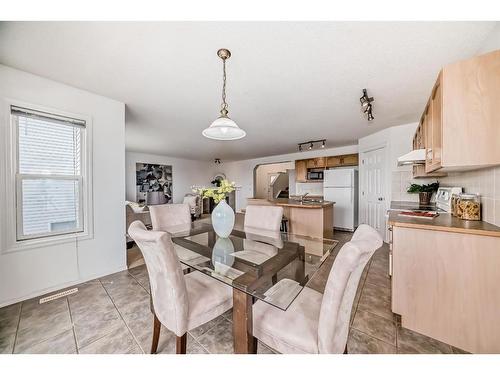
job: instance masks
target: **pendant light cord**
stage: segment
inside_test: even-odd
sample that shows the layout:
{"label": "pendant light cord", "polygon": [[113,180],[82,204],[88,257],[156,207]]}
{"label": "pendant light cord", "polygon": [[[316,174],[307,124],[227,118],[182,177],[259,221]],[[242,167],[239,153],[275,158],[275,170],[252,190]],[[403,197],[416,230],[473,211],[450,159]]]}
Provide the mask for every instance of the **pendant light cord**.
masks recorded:
{"label": "pendant light cord", "polygon": [[222,104],[221,106],[223,111],[225,110],[227,114],[228,103],[227,105],[226,100],[226,61],[227,60],[223,59],[223,78],[222,97]]}

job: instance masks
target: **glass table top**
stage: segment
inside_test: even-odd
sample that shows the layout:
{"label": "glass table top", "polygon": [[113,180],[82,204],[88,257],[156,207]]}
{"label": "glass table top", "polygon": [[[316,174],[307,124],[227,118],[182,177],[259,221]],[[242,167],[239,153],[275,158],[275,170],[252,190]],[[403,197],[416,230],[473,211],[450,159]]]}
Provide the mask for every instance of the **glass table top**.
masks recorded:
{"label": "glass table top", "polygon": [[281,309],[286,310],[337,245],[338,241],[327,239],[318,239],[286,233],[280,233],[254,230],[250,231],[233,230],[232,234],[227,238],[219,238],[210,224],[202,223],[194,224],[190,226],[181,226],[169,228],[176,251],[181,262],[190,267],[257,298]]}

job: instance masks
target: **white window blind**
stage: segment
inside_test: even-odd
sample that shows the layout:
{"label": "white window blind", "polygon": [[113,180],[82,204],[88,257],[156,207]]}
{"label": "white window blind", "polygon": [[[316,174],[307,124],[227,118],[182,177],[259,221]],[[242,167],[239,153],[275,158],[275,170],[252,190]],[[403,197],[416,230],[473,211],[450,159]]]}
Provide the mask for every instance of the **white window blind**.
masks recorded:
{"label": "white window blind", "polygon": [[11,106],[11,115],[17,130],[17,172],[16,176],[17,190],[17,240],[23,240],[72,233],[82,232],[84,228],[83,182],[82,161],[85,136],[85,121],[43,112]]}

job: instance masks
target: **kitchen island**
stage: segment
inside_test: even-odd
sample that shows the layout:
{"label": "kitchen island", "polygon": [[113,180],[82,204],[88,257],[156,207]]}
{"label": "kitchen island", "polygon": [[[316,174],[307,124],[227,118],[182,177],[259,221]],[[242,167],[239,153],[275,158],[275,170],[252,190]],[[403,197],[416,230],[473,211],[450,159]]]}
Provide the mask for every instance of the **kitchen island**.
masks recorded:
{"label": "kitchen island", "polygon": [[333,218],[334,202],[324,201],[301,201],[284,198],[279,198],[274,200],[252,199],[248,199],[248,204],[268,204],[282,206],[284,210],[284,215],[288,220],[288,230],[290,233],[308,236],[316,238],[333,238]]}

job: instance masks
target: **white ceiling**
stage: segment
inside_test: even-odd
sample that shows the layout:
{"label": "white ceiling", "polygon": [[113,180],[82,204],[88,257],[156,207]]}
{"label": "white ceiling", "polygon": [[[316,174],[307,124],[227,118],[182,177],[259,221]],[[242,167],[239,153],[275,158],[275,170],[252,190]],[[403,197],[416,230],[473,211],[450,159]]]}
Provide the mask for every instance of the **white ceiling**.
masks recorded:
{"label": "white ceiling", "polygon": [[[496,23],[491,22],[160,22],[156,23],[138,22],[2,22],[0,26],[0,62],[4,64],[118,100],[126,103],[126,150],[162,154],[193,159],[212,159],[235,160],[294,152],[298,142],[326,138],[328,147],[355,144],[359,138],[390,126],[417,121],[439,70],[445,64],[474,55]],[[243,140],[224,142],[206,139],[200,133],[219,115],[222,63],[215,53],[220,47],[229,48],[233,54],[227,65],[229,114],[248,134]],[[375,98],[374,108],[375,122],[369,123],[361,116],[359,105],[361,90],[366,87]]]}

